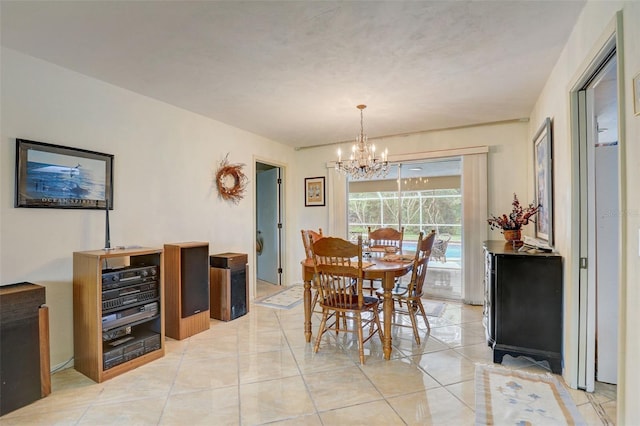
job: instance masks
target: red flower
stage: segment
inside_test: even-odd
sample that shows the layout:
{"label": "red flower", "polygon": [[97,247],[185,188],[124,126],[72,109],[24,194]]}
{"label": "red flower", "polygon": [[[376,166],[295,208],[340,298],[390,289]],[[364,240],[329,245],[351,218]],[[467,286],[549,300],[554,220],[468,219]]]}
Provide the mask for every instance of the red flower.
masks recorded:
{"label": "red flower", "polygon": [[520,230],[522,226],[526,225],[530,222],[535,222],[532,218],[539,210],[541,206],[540,204],[536,205],[532,202],[525,209],[521,206],[516,194],[514,192],[514,198],[512,204],[512,211],[509,215],[503,214],[497,217],[492,215],[487,221],[491,229],[514,230]]}

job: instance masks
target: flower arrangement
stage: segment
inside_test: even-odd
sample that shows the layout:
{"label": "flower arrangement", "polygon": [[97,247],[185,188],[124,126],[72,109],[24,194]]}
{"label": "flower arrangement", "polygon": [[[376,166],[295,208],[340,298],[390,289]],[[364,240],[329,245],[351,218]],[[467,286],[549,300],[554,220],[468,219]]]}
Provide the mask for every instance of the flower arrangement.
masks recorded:
{"label": "flower arrangement", "polygon": [[522,207],[515,193],[514,194],[514,198],[512,204],[512,209],[511,213],[502,215],[497,217],[492,215],[487,221],[491,229],[500,229],[504,231],[509,230],[520,230],[522,226],[527,225],[530,221],[535,222],[531,217],[537,214],[541,205],[537,204],[531,203],[525,208]]}

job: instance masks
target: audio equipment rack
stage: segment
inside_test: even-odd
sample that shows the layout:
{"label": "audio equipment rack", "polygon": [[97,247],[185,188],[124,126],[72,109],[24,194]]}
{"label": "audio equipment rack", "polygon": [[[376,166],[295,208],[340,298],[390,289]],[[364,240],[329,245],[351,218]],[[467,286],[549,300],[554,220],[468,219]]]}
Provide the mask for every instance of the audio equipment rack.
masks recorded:
{"label": "audio equipment rack", "polygon": [[104,381],[164,356],[165,325],[164,318],[163,250],[154,248],[119,248],[107,250],[73,252],[74,351],[74,368],[96,382]]}

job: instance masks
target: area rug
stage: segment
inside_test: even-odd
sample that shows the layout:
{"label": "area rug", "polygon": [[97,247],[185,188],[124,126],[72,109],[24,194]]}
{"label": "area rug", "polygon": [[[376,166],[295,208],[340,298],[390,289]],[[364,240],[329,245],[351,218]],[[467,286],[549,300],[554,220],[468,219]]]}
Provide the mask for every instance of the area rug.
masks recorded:
{"label": "area rug", "polygon": [[567,391],[552,374],[535,374],[501,367],[477,365],[475,375],[476,399],[476,425],[514,425],[518,426],[541,425],[586,425]]}
{"label": "area rug", "polygon": [[445,310],[447,306],[445,302],[429,300],[422,299],[423,305],[424,306],[426,315],[430,317],[441,317]]}
{"label": "area rug", "polygon": [[284,288],[284,289],[259,300],[254,303],[256,305],[280,309],[290,309],[300,304],[303,300],[304,285],[295,285],[293,286]]}

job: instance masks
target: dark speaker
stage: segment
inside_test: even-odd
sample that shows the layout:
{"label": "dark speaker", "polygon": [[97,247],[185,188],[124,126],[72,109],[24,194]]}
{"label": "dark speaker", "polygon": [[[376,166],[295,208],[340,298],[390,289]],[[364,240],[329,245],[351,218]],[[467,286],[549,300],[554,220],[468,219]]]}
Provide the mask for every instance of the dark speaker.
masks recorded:
{"label": "dark speaker", "polygon": [[246,290],[247,286],[246,284],[247,280],[246,272],[246,268],[230,270],[231,289],[231,293],[230,297],[231,301],[230,314],[231,319],[234,319],[247,313],[247,294]]}
{"label": "dark speaker", "polygon": [[247,265],[248,258],[247,254],[235,253],[223,253],[210,256],[210,314],[211,318],[227,321],[235,319],[246,314],[249,310],[248,298]]}
{"label": "dark speaker", "polygon": [[182,296],[181,317],[185,318],[195,314],[209,309],[209,285],[208,246],[200,246],[198,247],[182,247],[181,250],[182,265],[181,270],[181,292]]}

